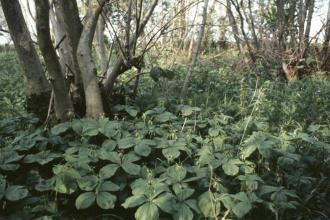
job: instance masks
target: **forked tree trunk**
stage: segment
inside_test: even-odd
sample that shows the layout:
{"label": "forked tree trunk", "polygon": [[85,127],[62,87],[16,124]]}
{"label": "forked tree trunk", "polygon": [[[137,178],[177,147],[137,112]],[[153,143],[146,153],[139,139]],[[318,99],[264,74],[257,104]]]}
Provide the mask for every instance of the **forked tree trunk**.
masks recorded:
{"label": "forked tree trunk", "polygon": [[51,89],[49,84],[45,76],[43,69],[32,41],[19,4],[18,0],[1,0],[2,8],[5,16],[12,40],[13,40],[22,70],[27,87],[26,86],[27,104],[27,110],[37,115],[40,119],[45,119],[47,115],[47,110]]}
{"label": "forked tree trunk", "polygon": [[88,10],[85,23],[79,42],[77,52],[78,63],[82,74],[85,95],[86,105],[86,116],[96,118],[104,115],[104,111],[100,87],[99,87],[97,78],[96,76],[97,72],[95,64],[93,60],[92,51],[92,44],[95,31],[98,19],[106,0],[101,0],[99,1],[90,1],[89,3]]}
{"label": "forked tree trunk", "polygon": [[67,87],[66,87],[64,78],[58,58],[55,50],[52,43],[50,35],[49,18],[49,10],[50,8],[48,0],[35,0],[36,10],[36,17],[37,35],[38,39],[39,47],[44,58],[47,69],[50,77],[50,81],[53,89],[54,95],[55,110],[56,118],[62,121],[68,120],[71,115],[72,117],[73,109],[72,104],[69,95]]}
{"label": "forked tree trunk", "polygon": [[[126,64],[123,56],[120,52],[119,55],[116,60],[114,66],[110,71],[109,69],[105,78],[102,82],[103,88],[103,93],[106,95],[111,94],[115,84],[115,82],[118,76],[126,71],[132,67],[136,61],[136,60],[140,60],[140,58],[136,59],[137,58],[132,58],[132,60],[128,60],[129,64]],[[145,26],[146,26],[152,15],[157,5],[159,0],[154,0],[151,5],[151,6],[144,19],[142,21],[140,15],[136,26],[136,30],[129,41],[129,47],[131,51],[128,52],[133,55],[133,51],[136,50],[136,45],[139,37],[143,34]]]}

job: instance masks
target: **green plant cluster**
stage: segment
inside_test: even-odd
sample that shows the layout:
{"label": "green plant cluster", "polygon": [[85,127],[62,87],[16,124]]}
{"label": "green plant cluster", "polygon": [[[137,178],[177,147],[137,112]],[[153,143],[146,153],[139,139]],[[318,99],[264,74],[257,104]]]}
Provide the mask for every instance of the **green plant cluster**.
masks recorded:
{"label": "green plant cluster", "polygon": [[7,118],[14,117],[23,113],[24,113],[25,106],[24,85],[18,64],[18,61],[15,52],[7,52],[5,53],[0,53],[0,113],[0,118]]}
{"label": "green plant cluster", "polygon": [[[175,81],[159,76],[156,82],[146,78],[141,81],[138,98],[123,105],[113,106],[113,118],[89,119],[77,119],[45,129],[31,114],[13,118],[12,108],[24,112],[23,104],[13,106],[6,104],[2,107],[0,125],[0,219],[134,219],[143,220],[164,219],[187,220],[210,219],[296,219],[321,220],[330,218],[330,127],[329,123],[330,105],[330,82],[325,79],[308,77],[286,85],[277,78],[269,76],[264,70],[241,73],[234,73],[229,66],[229,61],[212,61],[196,67],[186,101],[180,102],[178,97],[183,77],[177,74],[186,72],[185,66],[175,66]],[[15,89],[12,96],[6,95],[1,97],[16,97],[24,99]],[[11,90],[3,89],[6,94]]]}
{"label": "green plant cluster", "polygon": [[[116,121],[103,118],[98,120],[86,119],[75,120],[57,125],[49,130],[35,127],[32,117],[1,121],[0,132],[2,138],[0,159],[1,179],[0,187],[1,211],[8,218],[17,219],[19,215],[42,219],[64,218],[101,219],[130,219],[135,218],[139,220],[166,219],[191,219],[220,218],[226,215],[233,219],[292,219],[296,218],[321,219],[328,214],[329,200],[329,179],[330,168],[329,159],[330,147],[328,143],[330,136],[330,125],[310,125],[306,131],[297,129],[291,133],[283,131],[277,135],[257,129],[249,133],[242,143],[241,138],[244,133],[244,127],[232,117],[222,114],[216,114],[211,118],[202,118],[200,108],[177,104],[175,111],[170,112],[164,108],[158,107],[145,112],[140,112],[132,106],[117,106],[120,116]],[[21,213],[13,210],[22,210]]]}

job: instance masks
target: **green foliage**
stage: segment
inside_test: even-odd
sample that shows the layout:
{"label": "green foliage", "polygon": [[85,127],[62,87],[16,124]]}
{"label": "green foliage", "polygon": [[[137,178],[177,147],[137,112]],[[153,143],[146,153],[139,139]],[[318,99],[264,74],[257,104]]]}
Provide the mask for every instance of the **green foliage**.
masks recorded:
{"label": "green foliage", "polygon": [[5,118],[13,117],[24,113],[25,102],[24,89],[24,82],[20,73],[18,62],[15,52],[7,52],[5,53],[0,53],[0,104],[1,108],[0,115],[0,119]]}
{"label": "green foliage", "polygon": [[220,219],[224,216],[230,219],[325,219],[329,216],[330,132],[329,119],[330,99],[330,83],[326,80],[307,78],[285,86],[277,80],[248,73],[241,75],[233,73],[221,63],[222,68],[197,69],[186,101],[178,102],[178,91],[182,83],[180,80],[170,81],[160,78],[161,84],[148,81],[148,86],[141,84],[148,96],[142,93],[132,105],[118,105],[113,108],[114,118],[78,119],[56,125],[49,129],[37,126],[38,120],[29,115],[0,121],[0,218],[11,219],[112,219],[136,219],[140,220],[159,219],[191,220],[204,219]]}

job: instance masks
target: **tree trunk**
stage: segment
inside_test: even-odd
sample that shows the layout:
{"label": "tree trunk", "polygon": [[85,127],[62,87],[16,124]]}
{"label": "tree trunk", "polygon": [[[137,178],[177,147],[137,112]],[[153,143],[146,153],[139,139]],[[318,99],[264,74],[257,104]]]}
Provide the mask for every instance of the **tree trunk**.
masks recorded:
{"label": "tree trunk", "polygon": [[206,22],[207,20],[207,13],[209,0],[204,0],[204,4],[202,17],[202,21],[199,32],[197,40],[196,45],[193,52],[192,57],[191,65],[190,66],[187,74],[185,78],[184,84],[181,93],[181,98],[184,98],[186,95],[188,89],[188,85],[193,71],[197,61],[201,46],[204,34]]}
{"label": "tree trunk", "polygon": [[308,14],[307,18],[305,31],[304,42],[305,48],[307,49],[306,47],[308,47],[310,37],[310,33],[312,21],[314,11],[315,1],[316,0],[309,0],[308,5]]}
{"label": "tree trunk", "polygon": [[57,55],[52,43],[50,35],[49,18],[49,10],[50,8],[48,0],[35,0],[36,10],[36,19],[37,35],[38,39],[39,47],[44,58],[47,69],[50,76],[50,82],[51,82],[54,94],[55,112],[57,119],[64,121],[68,119],[72,116],[73,110],[72,105],[65,82],[64,78],[59,61],[58,60]]}
{"label": "tree trunk", "polygon": [[[117,77],[132,67],[136,61],[137,60],[141,60],[138,56],[138,58],[132,58],[132,60],[128,60],[129,64],[124,62],[125,57],[123,57],[123,54],[119,53],[119,55],[115,62],[114,67],[110,70],[108,70],[107,75],[103,81],[102,80],[103,89],[103,93],[107,95],[111,93],[114,87],[115,82]],[[134,34],[131,38],[129,44],[129,46],[130,50],[135,51],[138,39],[143,33],[144,29],[153,13],[157,5],[159,0],[154,0],[149,10],[146,14],[145,18],[142,21],[140,15],[136,24],[136,30]],[[130,51],[131,52],[128,52],[133,54],[135,53]],[[131,56],[126,56],[129,57]]]}
{"label": "tree trunk", "polygon": [[255,24],[252,8],[252,1],[250,0],[248,0],[248,7],[249,13],[248,15],[250,23],[250,27],[254,43],[255,46],[258,50],[260,47],[260,45],[259,40],[257,36],[255,28]]}
{"label": "tree trunk", "polygon": [[106,0],[100,0],[99,2],[95,1],[90,1],[88,7],[88,11],[85,19],[85,23],[79,42],[77,52],[78,63],[82,74],[85,95],[86,107],[86,116],[96,118],[104,115],[104,111],[103,106],[101,93],[96,76],[97,72],[95,64],[93,60],[92,51],[92,44],[95,31],[97,24],[98,19]]}
{"label": "tree trunk", "polygon": [[45,119],[47,116],[47,110],[49,98],[51,93],[51,89],[46,78],[41,64],[31,38],[20,7],[18,0],[1,0],[2,8],[5,16],[12,40],[13,40],[16,50],[22,69],[23,75],[27,85],[26,89],[27,99],[27,110],[37,115],[41,119]]}
{"label": "tree trunk", "polygon": [[105,44],[105,38],[104,34],[105,24],[104,18],[101,16],[100,15],[97,24],[95,35],[95,43],[96,55],[97,55],[100,68],[102,75],[103,75],[106,73],[107,69],[107,63],[108,61],[106,53]]}
{"label": "tree trunk", "polygon": [[329,50],[330,44],[330,2],[329,0],[328,9],[327,20],[325,30],[325,34],[321,52],[322,60],[321,66],[322,70],[329,71],[330,71],[330,63],[329,65],[330,54]]}
{"label": "tree trunk", "polygon": [[71,46],[65,30],[63,16],[63,12],[61,7],[59,6],[58,1],[55,0],[52,5],[50,11],[50,19],[55,38],[55,45],[58,52],[59,57],[59,61],[61,65],[62,71],[66,76],[71,75],[72,68],[74,65]]}
{"label": "tree trunk", "polygon": [[275,3],[276,3],[277,13],[277,34],[276,32],[277,40],[278,44],[281,51],[284,51],[285,49],[285,39],[286,41],[285,34],[285,1],[283,0],[276,0]]}
{"label": "tree trunk", "polygon": [[78,62],[77,55],[77,50],[82,30],[82,25],[79,17],[79,13],[76,0],[57,0],[61,9],[63,12],[63,18],[65,30],[69,38],[69,42],[71,45],[72,50],[72,54],[74,65],[72,69],[73,72],[74,70],[74,83],[78,88],[82,88],[82,78],[81,73]]}
{"label": "tree trunk", "polygon": [[239,36],[239,32],[237,24],[235,18],[231,9],[231,4],[230,0],[228,0],[226,1],[227,9],[227,13],[229,21],[234,37],[237,47],[237,48],[241,54],[242,51],[241,46],[241,42]]}

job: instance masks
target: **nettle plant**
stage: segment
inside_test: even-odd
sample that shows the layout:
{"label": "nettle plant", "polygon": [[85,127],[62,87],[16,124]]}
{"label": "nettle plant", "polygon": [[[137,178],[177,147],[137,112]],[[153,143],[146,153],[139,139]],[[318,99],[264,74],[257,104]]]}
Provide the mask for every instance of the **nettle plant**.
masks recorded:
{"label": "nettle plant", "polygon": [[247,132],[245,141],[241,142],[245,124],[223,114],[215,114],[213,118],[205,119],[199,116],[200,108],[178,105],[171,113],[161,106],[143,113],[131,106],[116,106],[118,113],[116,120],[102,118],[97,120],[87,119],[79,119],[57,125],[49,130],[43,128],[29,129],[25,126],[16,126],[17,122],[0,122],[0,134],[4,141],[0,144],[0,195],[1,211],[6,216],[16,217],[24,214],[12,211],[19,209],[27,216],[44,219],[77,217],[84,218],[107,216],[116,219],[136,219],[141,220],[176,219],[180,220],[229,218],[234,219],[289,219],[304,216],[321,216],[322,205],[328,203],[327,194],[329,167],[329,146],[330,130],[329,126],[319,125],[310,126],[306,133],[298,129],[290,133],[284,131],[279,134],[272,134],[266,131]]}

